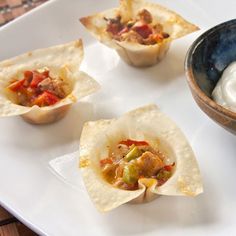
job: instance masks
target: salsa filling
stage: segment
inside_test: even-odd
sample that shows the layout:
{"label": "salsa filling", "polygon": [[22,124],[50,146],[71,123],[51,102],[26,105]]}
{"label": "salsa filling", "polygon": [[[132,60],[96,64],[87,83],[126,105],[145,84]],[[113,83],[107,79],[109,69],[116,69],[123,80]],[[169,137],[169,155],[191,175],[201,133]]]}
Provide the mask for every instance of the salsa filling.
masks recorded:
{"label": "salsa filling", "polygon": [[47,69],[43,69],[41,70],[35,70],[29,71],[31,70],[24,71],[23,79],[12,81],[10,85],[7,87],[10,91],[14,93],[16,102],[19,105],[30,107],[36,105],[40,107],[48,106],[53,105],[58,102],[62,99],[66,97],[69,85],[61,78],[54,78],[50,76],[50,71]]}
{"label": "salsa filling", "polygon": [[105,17],[104,19],[107,21],[107,26],[106,30],[110,35],[112,38],[118,41],[124,41],[133,42],[145,45],[153,45],[159,43],[160,43],[165,39],[169,38],[169,34],[163,31],[163,27],[161,24],[157,23],[158,24],[153,24],[153,19],[151,14],[148,10],[144,9],[138,13],[138,14],[136,19],[128,21],[129,22],[121,22],[121,16],[117,16],[116,18],[111,18],[109,19]]}
{"label": "salsa filling", "polygon": [[159,151],[154,150],[146,141],[139,141],[133,140],[127,139],[129,140],[124,140],[118,143],[115,148],[110,154],[109,157],[100,160],[100,165],[102,172],[102,174],[106,181],[107,181],[114,186],[126,190],[136,190],[139,188],[138,183],[139,179],[144,178],[149,178],[157,180],[157,186],[161,186],[171,177],[174,170],[175,163],[168,165],[164,164],[165,156]]}

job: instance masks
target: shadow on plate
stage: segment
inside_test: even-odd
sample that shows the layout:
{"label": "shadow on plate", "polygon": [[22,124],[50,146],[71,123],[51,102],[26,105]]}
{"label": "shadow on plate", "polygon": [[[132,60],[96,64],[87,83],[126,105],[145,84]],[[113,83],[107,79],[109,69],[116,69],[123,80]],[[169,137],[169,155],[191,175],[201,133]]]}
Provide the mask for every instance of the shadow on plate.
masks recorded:
{"label": "shadow on plate", "polygon": [[[63,149],[63,146],[68,145],[75,143],[79,144],[79,140],[81,133],[83,125],[86,121],[93,119],[93,104],[86,102],[81,102],[74,105],[63,119],[55,123],[46,125],[32,125],[25,122],[20,117],[18,121],[14,120],[9,124],[14,132],[11,137],[11,142],[14,147],[30,151],[31,148],[36,152],[41,150],[43,155],[45,150],[49,151],[56,147]],[[18,134],[23,134],[24,138],[20,139]]]}
{"label": "shadow on plate", "polygon": [[130,74],[130,69],[134,75],[137,74],[137,76],[143,78],[141,79],[156,81],[158,80],[159,85],[160,84],[164,84],[169,83],[179,77],[184,76],[184,60],[188,47],[186,44],[174,43],[171,47],[169,51],[162,61],[155,65],[151,67],[146,67],[142,68],[134,67],[128,65],[120,59],[118,66],[115,70],[122,71],[128,71]]}
{"label": "shadow on plate", "polygon": [[217,224],[217,208],[213,203],[217,201],[209,192],[196,197],[198,198],[174,197],[162,196],[154,201],[153,202],[139,205],[129,205],[127,204],[105,216],[104,215],[104,220],[111,233],[115,233],[118,235],[128,235],[132,234],[134,235],[138,234],[142,235],[148,232],[157,231],[161,232],[164,228],[172,230],[175,229],[184,230],[188,230],[188,228],[200,227],[202,228],[207,227],[211,224]]}

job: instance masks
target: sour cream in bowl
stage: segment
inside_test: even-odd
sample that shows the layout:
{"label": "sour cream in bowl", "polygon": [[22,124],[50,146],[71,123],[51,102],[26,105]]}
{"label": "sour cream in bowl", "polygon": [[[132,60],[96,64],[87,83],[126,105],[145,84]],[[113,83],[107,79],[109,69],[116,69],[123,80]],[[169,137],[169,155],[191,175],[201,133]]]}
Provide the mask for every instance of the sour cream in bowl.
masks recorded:
{"label": "sour cream in bowl", "polygon": [[212,96],[215,101],[220,105],[232,111],[236,112],[236,61],[234,61],[225,69],[215,88],[212,93]]}

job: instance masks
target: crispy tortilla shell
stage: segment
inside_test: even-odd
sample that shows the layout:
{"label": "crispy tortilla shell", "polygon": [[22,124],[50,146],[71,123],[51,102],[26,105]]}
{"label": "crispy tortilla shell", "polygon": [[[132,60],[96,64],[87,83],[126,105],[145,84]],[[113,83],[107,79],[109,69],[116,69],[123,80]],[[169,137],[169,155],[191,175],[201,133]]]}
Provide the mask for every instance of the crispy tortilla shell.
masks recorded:
{"label": "crispy tortilla shell", "polygon": [[[93,36],[106,45],[116,50],[117,52],[124,61],[131,65],[139,67],[150,66],[155,64],[161,60],[164,57],[168,50],[171,42],[176,39],[182,37],[199,29],[198,27],[190,23],[174,12],[158,4],[147,2],[143,0],[121,0],[119,8],[110,9],[106,11],[89,16],[81,18],[80,20],[83,25],[91,32]],[[138,13],[141,9],[146,9],[152,14],[153,20],[153,24],[159,23],[163,25],[164,32],[168,33],[170,36],[169,38],[165,39],[160,43],[153,45],[142,45],[138,43],[134,43],[123,41],[117,41],[111,38],[111,36],[106,32],[107,23],[104,19],[104,17],[109,18],[114,18],[120,14],[122,22],[126,22],[130,20],[135,19]]]}
{"label": "crispy tortilla shell", "polygon": [[[195,196],[199,194],[203,191],[200,173],[194,154],[188,142],[183,134],[173,121],[168,118],[165,114],[161,113],[155,105],[149,105],[137,109],[127,113],[118,119],[87,122],[83,127],[80,143],[80,168],[87,191],[95,205],[100,211],[108,211],[121,205],[128,202],[145,202],[150,201],[160,195]],[[134,191],[123,190],[115,187],[110,184],[103,178],[99,162],[102,159],[108,157],[109,150],[111,150],[116,146],[118,142],[125,139],[142,140],[147,141],[152,147],[161,151],[167,158],[164,163],[169,164],[175,162],[175,171],[168,181],[159,187],[157,187],[157,180],[144,178],[139,180],[139,189]]]}
{"label": "crispy tortilla shell", "polygon": [[[9,116],[22,115],[25,120],[31,123],[40,124],[50,123],[58,120],[64,116],[71,104],[76,102],[81,98],[90,94],[98,90],[99,86],[98,83],[84,72],[79,71],[79,67],[83,58],[83,50],[82,39],[68,43],[48,48],[35,50],[8,60],[0,62],[0,116]],[[70,90],[66,97],[54,105],[50,106],[42,107],[35,106],[29,107],[17,105],[14,99],[14,94],[7,88],[13,79],[20,78],[25,70],[35,70],[44,68],[48,68],[52,77],[58,77],[63,78],[68,85],[69,90]]]}

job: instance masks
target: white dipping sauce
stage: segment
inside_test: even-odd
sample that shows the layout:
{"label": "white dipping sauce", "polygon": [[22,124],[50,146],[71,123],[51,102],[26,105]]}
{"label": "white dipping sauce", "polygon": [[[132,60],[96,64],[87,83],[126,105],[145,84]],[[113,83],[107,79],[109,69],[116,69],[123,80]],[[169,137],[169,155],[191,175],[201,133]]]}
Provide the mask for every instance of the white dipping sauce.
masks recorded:
{"label": "white dipping sauce", "polygon": [[232,62],[224,71],[222,75],[212,93],[212,96],[215,102],[222,106],[231,110],[232,111],[236,112],[236,61],[234,62]]}

